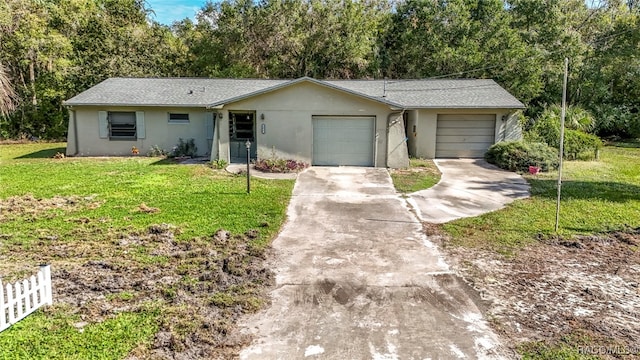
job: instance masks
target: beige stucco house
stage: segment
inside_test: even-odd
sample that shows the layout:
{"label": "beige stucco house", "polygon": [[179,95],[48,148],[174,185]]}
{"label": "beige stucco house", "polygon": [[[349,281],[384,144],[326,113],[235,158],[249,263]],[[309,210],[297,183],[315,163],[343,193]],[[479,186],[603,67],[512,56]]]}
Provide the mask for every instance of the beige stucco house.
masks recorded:
{"label": "beige stucco house", "polygon": [[293,80],[160,78],[115,78],[109,79],[66,101],[70,114],[67,150],[67,156],[130,155],[133,145],[143,154],[154,146],[169,150],[181,139],[194,139],[199,155],[233,162],[246,160],[246,141],[251,143],[250,158],[279,158],[300,160],[315,165],[348,165],[398,168],[408,166],[408,156],[428,158],[467,157],[482,157],[487,148],[495,142],[521,138],[521,132],[515,112],[525,106],[492,80],[318,80],[307,77]]}

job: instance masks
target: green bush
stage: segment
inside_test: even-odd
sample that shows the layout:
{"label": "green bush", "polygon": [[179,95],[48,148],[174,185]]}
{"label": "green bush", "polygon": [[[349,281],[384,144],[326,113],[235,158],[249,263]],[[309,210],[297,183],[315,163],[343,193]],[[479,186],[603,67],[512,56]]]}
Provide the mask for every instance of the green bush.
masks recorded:
{"label": "green bush", "polygon": [[197,156],[197,147],[193,138],[185,142],[181,137],[178,144],[174,146],[170,154],[170,157],[192,157],[192,158]]}
{"label": "green bush", "polygon": [[216,169],[222,169],[226,168],[228,164],[226,160],[222,159],[211,160],[211,166]]}
{"label": "green bush", "polygon": [[[601,140],[597,136],[584,132],[593,127],[593,119],[587,111],[580,108],[573,107],[567,110],[565,135],[564,144],[564,158],[569,159],[582,159],[593,158],[597,152],[603,145]],[[560,138],[560,121],[559,108],[556,106],[551,106],[544,111],[525,135],[525,139],[530,142],[542,142],[554,148],[559,148]]]}
{"label": "green bush", "polygon": [[168,152],[157,145],[153,145],[149,150],[147,153],[147,156],[150,157],[163,157],[168,155]]}
{"label": "green bush", "polygon": [[590,159],[595,158],[598,151],[603,147],[603,143],[597,136],[576,130],[567,129],[565,130],[564,149],[564,158],[572,160],[579,159]]}
{"label": "green bush", "polygon": [[544,143],[531,143],[523,141],[506,141],[494,144],[490,147],[485,155],[487,162],[494,164],[501,168],[512,171],[520,171],[524,172],[528,171],[530,165],[540,167],[542,171],[548,171],[557,168],[558,164],[558,151]]}
{"label": "green bush", "polygon": [[605,105],[598,105],[593,110],[596,119],[595,126],[595,132],[600,136],[613,136],[621,138],[640,138],[640,114],[637,109],[625,106]]}

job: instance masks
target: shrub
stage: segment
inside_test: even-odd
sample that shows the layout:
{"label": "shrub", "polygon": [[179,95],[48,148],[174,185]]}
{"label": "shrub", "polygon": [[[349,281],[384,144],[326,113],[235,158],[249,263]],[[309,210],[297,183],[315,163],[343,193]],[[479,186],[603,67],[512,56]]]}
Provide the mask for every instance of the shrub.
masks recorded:
{"label": "shrub", "polygon": [[[595,117],[587,110],[578,106],[568,106],[566,110],[565,119],[565,125],[567,129],[578,130],[585,132],[591,132],[595,127]],[[561,106],[557,105],[551,105],[546,107],[537,120],[536,123],[540,121],[550,122],[556,124],[558,128],[561,120]]]}
{"label": "shrub", "polygon": [[543,143],[530,143],[522,141],[506,141],[494,144],[490,147],[485,155],[485,159],[489,162],[501,168],[512,171],[528,171],[530,165],[540,167],[542,171],[548,171],[557,168],[558,164],[558,151]]}
{"label": "shrub", "polygon": [[255,164],[255,169],[266,172],[279,173],[297,172],[304,169],[309,165],[303,162],[289,159],[289,160],[274,158],[269,158],[267,159],[259,159]]}
{"label": "shrub", "polygon": [[564,149],[564,158],[572,160],[579,159],[591,159],[596,157],[596,153],[603,147],[603,143],[597,136],[576,130],[567,129],[565,130]]}
{"label": "shrub", "polygon": [[153,145],[149,150],[147,153],[147,156],[150,157],[163,157],[168,155],[168,152],[157,145]]}
{"label": "shrub", "polygon": [[195,157],[197,154],[197,148],[195,144],[195,139],[190,139],[186,142],[180,137],[178,145],[174,146],[170,154],[171,157]]}
{"label": "shrub", "polygon": [[225,169],[228,164],[226,160],[222,159],[218,159],[216,160],[212,160],[211,162],[211,166],[216,169]]}
{"label": "shrub", "polygon": [[[567,119],[565,132],[564,149],[564,158],[570,159],[585,158],[593,158],[598,150],[602,147],[602,141],[596,136],[583,131],[593,128],[593,119],[587,111],[576,107],[572,107],[567,110]],[[542,142],[554,148],[558,148],[560,141],[560,120],[559,107],[555,106],[551,106],[544,111],[538,118],[525,136],[526,140],[531,143]]]}
{"label": "shrub", "polygon": [[626,106],[604,105],[594,107],[594,112],[596,121],[595,126],[595,132],[600,136],[616,136],[622,138],[640,138],[640,114],[637,108],[631,108]]}

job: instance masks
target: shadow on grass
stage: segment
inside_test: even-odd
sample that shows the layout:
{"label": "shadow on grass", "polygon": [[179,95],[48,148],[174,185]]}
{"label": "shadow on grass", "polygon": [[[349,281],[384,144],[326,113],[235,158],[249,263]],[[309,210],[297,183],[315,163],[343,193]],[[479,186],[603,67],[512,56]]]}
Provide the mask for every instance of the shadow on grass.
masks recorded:
{"label": "shadow on grass", "polygon": [[623,140],[612,143],[613,147],[626,148],[640,148],[640,139],[625,139],[627,140]]}
{"label": "shadow on grass", "polygon": [[66,152],[66,148],[64,147],[55,147],[57,148],[53,148],[41,150],[31,153],[19,156],[14,159],[33,159],[52,158],[55,154],[59,152],[64,154]]}
{"label": "shadow on grass", "polygon": [[[573,199],[584,200],[605,200],[615,202],[640,201],[640,186],[632,184],[626,183],[602,181],[570,181],[562,181],[562,198],[565,200]],[[530,179],[531,187],[531,195],[535,197],[539,197],[555,199],[557,195],[557,180],[542,180]]]}
{"label": "shadow on grass", "polygon": [[172,158],[160,158],[149,165],[174,165],[179,164],[179,161],[176,160]]}

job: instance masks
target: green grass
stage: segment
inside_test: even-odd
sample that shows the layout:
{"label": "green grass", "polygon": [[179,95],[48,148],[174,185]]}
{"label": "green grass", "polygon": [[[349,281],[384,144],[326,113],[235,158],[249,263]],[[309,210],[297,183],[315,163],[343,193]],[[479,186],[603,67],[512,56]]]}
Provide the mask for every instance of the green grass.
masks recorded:
{"label": "green grass", "polygon": [[436,165],[430,160],[414,158],[410,158],[410,167],[407,169],[395,169],[391,171],[391,177],[397,191],[403,193],[410,193],[429,188],[436,184],[440,179],[440,173]]}
{"label": "green grass", "polygon": [[[619,229],[629,226],[640,227],[640,148],[607,146],[602,152],[600,161],[581,161],[565,162],[563,175],[560,228],[559,235],[588,234]],[[443,225],[443,229],[452,237],[454,242],[466,246],[482,246],[508,252],[533,241],[536,237],[554,235],[557,172],[525,177],[531,185],[531,199],[513,202],[505,209],[474,218],[463,219]]]}
{"label": "green grass", "polygon": [[71,315],[60,309],[54,313],[39,311],[29,316],[3,332],[0,336],[0,359],[123,359],[134,347],[142,345],[150,341],[152,335],[157,331],[158,325],[156,319],[158,315],[156,309],[137,313],[122,313],[101,323],[87,325],[80,329],[73,325],[82,322],[77,316]]}
{"label": "green grass", "polygon": [[[64,144],[32,144],[0,145],[0,198],[30,194],[37,198],[50,198],[54,196],[94,196],[96,201],[105,202],[94,210],[83,210],[63,215],[55,212],[46,218],[40,218],[35,222],[21,218],[2,224],[2,234],[10,234],[9,242],[28,243],[37,239],[38,232],[53,232],[60,238],[72,241],[79,224],[71,220],[83,217],[91,219],[102,219],[106,227],[143,229],[152,224],[170,223],[180,228],[182,238],[209,235],[221,227],[233,233],[242,233],[250,229],[260,229],[263,241],[269,240],[278,230],[285,217],[285,210],[293,184],[290,180],[279,181],[252,179],[252,194],[246,194],[246,181],[244,177],[230,175],[221,170],[215,171],[203,165],[153,165],[159,159],[143,157],[119,158],[80,158],[52,159],[48,157],[63,148]],[[137,210],[141,204],[160,209],[158,213],[148,214]]]}
{"label": "green grass", "polygon": [[[258,230],[252,244],[260,249],[271,241],[283,222],[294,181],[252,179],[252,194],[246,194],[246,178],[210,168],[204,165],[180,165],[148,157],[51,159],[58,152],[64,152],[65,143],[29,143],[23,144],[0,145],[0,274],[5,280],[21,278],[26,269],[37,269],[40,259],[48,259],[61,266],[72,264],[81,265],[92,259],[107,259],[117,266],[129,266],[136,271],[162,271],[170,261],[179,261],[141,246],[118,247],[118,236],[145,232],[149,225],[167,223],[176,227],[177,240],[201,249],[218,229],[224,229],[234,234],[242,234],[250,230]],[[81,319],[64,305],[56,302],[54,288],[54,306],[39,311],[0,334],[0,359],[122,359],[134,349],[146,348],[161,324],[171,323],[171,316],[182,308],[171,305],[170,299],[150,310],[125,311],[94,322],[90,316]],[[71,208],[47,208],[32,213],[22,210],[12,212],[6,200],[12,196],[23,200],[27,195],[46,200],[56,196],[73,197],[80,202]],[[138,298],[136,291],[125,291],[118,294],[105,294],[107,301],[130,302]],[[259,307],[262,300],[252,294],[238,293],[243,305],[250,309]],[[51,257],[45,250],[70,244],[71,257]],[[225,249],[209,255],[212,263],[225,254]],[[83,320],[89,323],[81,332],[73,324]],[[140,211],[141,207],[158,209],[156,211]],[[143,307],[149,301],[142,299]]]}

